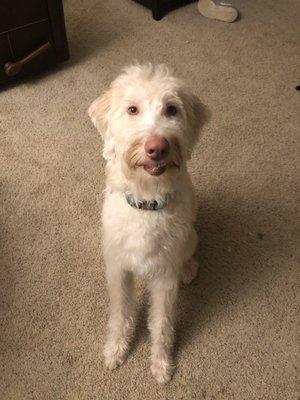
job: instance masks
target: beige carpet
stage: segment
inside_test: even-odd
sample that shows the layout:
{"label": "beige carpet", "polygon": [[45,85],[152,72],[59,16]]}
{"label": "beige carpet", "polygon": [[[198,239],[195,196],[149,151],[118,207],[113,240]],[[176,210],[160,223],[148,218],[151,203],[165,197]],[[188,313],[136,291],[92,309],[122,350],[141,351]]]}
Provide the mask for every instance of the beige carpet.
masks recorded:
{"label": "beige carpet", "polygon": [[[293,400],[297,397],[296,368],[297,355],[296,334],[297,304],[296,293],[299,234],[297,230],[297,151],[299,147],[299,127],[300,93],[294,89],[300,82],[300,6],[297,0],[234,1],[242,13],[242,19],[231,25],[208,20],[199,15],[194,3],[169,14],[160,22],[153,21],[149,11],[129,0],[67,0],[65,4],[66,23],[72,59],[62,67],[31,82],[23,83],[0,93],[0,200],[1,204],[0,245],[1,336],[0,341],[0,398],[4,400],[113,400],[118,399]],[[104,175],[100,138],[87,117],[86,110],[91,101],[105,88],[121,67],[135,60],[169,63],[191,85],[211,111],[211,118],[195,151],[190,167],[199,202],[198,228],[201,238],[201,271],[195,282],[181,291],[178,314],[177,342],[175,352],[178,368],[171,383],[165,387],[158,386],[150,374],[148,357],[150,349],[146,325],[146,298],[140,285],[140,319],[132,351],[126,363],[116,372],[110,373],[104,369],[101,356],[108,306],[100,244],[100,214]]]}

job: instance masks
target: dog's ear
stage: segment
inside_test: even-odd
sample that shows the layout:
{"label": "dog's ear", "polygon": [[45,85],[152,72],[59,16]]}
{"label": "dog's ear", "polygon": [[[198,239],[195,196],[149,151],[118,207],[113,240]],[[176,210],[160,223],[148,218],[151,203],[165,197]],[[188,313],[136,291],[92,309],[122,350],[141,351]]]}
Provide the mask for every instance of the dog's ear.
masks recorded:
{"label": "dog's ear", "polygon": [[88,109],[88,113],[94,125],[100,133],[104,141],[106,139],[108,127],[108,113],[110,109],[111,105],[111,91],[109,90],[101,96],[95,100],[93,102]]}
{"label": "dog's ear", "polygon": [[115,150],[114,141],[112,135],[110,135],[109,130],[108,115],[111,108],[112,94],[112,90],[110,89],[94,101],[88,109],[88,113],[93,123],[101,135],[104,142],[103,157],[107,160],[114,158]]}
{"label": "dog's ear", "polygon": [[207,122],[208,118],[208,112],[205,106],[201,102],[198,97],[191,93],[189,89],[185,89],[181,94],[181,97],[183,101],[185,110],[187,115],[187,123],[189,139],[189,148],[187,154],[187,159],[190,159],[191,157],[192,150],[199,137],[200,132],[203,125]]}

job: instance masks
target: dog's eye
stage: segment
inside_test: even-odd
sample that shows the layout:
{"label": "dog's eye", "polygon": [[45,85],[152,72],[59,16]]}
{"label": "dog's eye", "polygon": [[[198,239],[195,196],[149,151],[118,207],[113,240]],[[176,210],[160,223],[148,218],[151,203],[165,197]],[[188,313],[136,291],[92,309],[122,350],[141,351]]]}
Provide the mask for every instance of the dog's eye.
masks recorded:
{"label": "dog's eye", "polygon": [[137,107],[135,106],[130,106],[127,110],[128,114],[133,115],[138,114],[139,111]]}
{"label": "dog's eye", "polygon": [[177,114],[177,110],[176,106],[172,105],[168,105],[166,108],[165,112],[167,116],[175,116]]}

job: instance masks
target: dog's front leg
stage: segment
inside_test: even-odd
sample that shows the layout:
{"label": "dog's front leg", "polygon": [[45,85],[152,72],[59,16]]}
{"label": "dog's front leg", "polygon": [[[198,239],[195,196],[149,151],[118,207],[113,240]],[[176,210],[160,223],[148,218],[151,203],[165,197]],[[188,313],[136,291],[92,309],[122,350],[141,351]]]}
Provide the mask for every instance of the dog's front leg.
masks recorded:
{"label": "dog's front leg", "polygon": [[130,340],[131,339],[134,327],[134,285],[132,273],[122,270],[116,271],[113,273],[107,269],[107,279],[111,305],[109,322],[108,325],[108,333],[104,349],[105,364],[111,370],[122,364],[126,357]]}
{"label": "dog's front leg", "polygon": [[177,297],[178,287],[178,279],[176,275],[171,277],[161,277],[152,279],[150,283],[151,299],[151,305],[149,323],[149,327],[152,341],[151,358],[151,371],[152,373],[159,383],[167,383],[171,378],[173,370],[172,359],[172,350],[174,339],[174,330],[173,326],[174,314],[174,310]]}

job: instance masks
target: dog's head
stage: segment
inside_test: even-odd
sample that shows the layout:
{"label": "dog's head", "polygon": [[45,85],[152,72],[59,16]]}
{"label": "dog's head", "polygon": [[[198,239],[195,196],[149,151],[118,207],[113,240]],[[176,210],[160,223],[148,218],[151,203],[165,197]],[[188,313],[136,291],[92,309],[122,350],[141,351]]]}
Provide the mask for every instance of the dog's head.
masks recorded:
{"label": "dog's head", "polygon": [[197,137],[201,122],[200,111],[200,102],[183,84],[180,80],[173,77],[166,66],[160,65],[155,67],[150,64],[144,66],[136,65],[124,69],[122,74],[113,82],[107,92],[93,102],[88,111],[94,124],[101,134],[104,141],[103,157],[113,163],[118,163],[126,177],[132,179],[136,176],[157,180],[168,175],[176,175],[185,165],[186,160],[190,158],[192,149]]}

